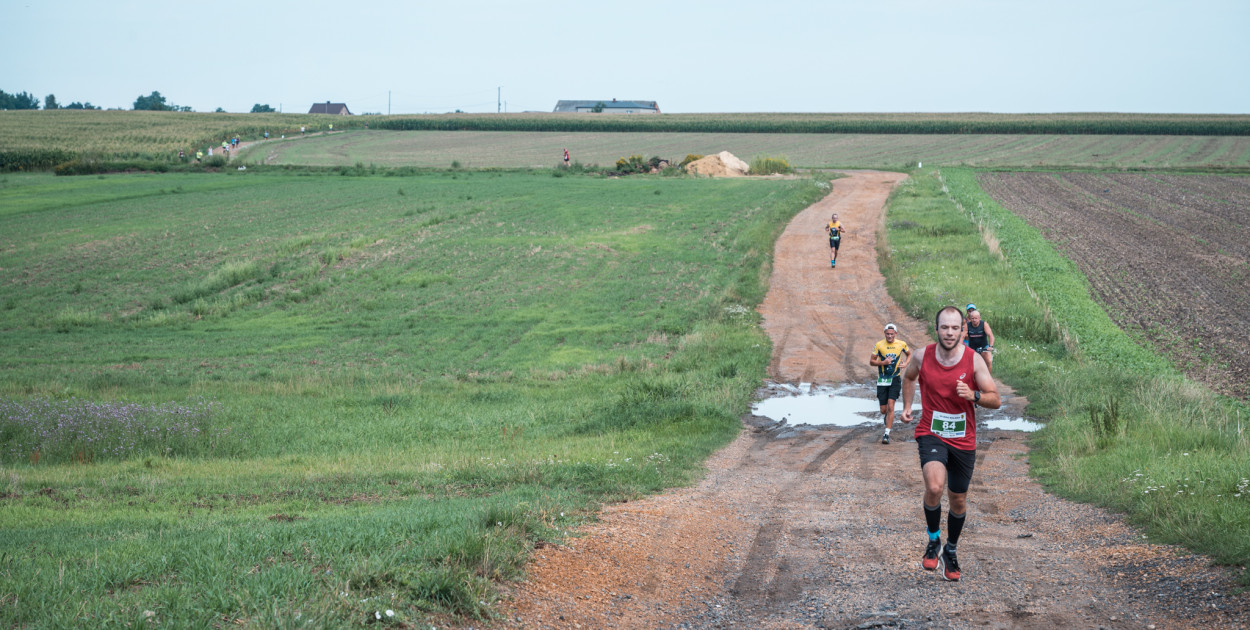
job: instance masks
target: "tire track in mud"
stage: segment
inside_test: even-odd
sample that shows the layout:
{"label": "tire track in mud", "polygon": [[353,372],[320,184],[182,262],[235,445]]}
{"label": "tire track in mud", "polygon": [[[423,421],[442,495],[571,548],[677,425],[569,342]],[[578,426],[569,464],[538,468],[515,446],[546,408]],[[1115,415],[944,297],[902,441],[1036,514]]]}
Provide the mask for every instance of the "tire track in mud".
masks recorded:
{"label": "tire track in mud", "polygon": [[[853,439],[864,436],[870,429],[862,427],[848,432],[834,440],[804,464],[800,470],[802,475],[793,478],[777,490],[778,499],[771,508],[766,521],[759,526],[744,563],[751,571],[742,573],[729,590],[732,595],[745,601],[756,607],[791,599],[793,594],[801,591],[789,576],[796,574],[795,567],[781,555],[777,554],[779,541],[790,527],[789,497],[795,495],[799,485],[812,483],[809,475],[818,471],[829,458]],[[765,439],[760,439],[761,444],[766,443]]]}

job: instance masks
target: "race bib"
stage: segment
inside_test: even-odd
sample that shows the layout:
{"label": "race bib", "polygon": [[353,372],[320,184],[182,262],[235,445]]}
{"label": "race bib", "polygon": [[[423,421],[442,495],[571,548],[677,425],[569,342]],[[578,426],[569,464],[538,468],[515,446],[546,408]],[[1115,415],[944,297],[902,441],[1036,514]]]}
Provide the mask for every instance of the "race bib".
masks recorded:
{"label": "race bib", "polygon": [[878,377],[877,386],[891,386],[894,379],[894,375],[882,375]]}
{"label": "race bib", "polygon": [[931,425],[930,429],[933,434],[939,437],[949,439],[961,438],[965,436],[966,430],[966,413],[952,414],[946,413],[934,410],[932,413]]}

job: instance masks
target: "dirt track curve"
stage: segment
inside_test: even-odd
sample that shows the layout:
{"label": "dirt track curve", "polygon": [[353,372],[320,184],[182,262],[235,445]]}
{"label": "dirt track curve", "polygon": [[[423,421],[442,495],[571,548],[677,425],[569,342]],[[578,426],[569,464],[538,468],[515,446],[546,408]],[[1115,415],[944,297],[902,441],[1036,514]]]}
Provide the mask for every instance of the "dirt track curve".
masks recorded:
{"label": "dirt track curve", "polygon": [[[880,426],[781,428],[766,419],[747,415],[741,437],[709,460],[705,479],[696,486],[605,509],[600,520],[563,546],[537,549],[527,580],[514,589],[493,626],[504,628],[1184,628],[1244,628],[1250,621],[1250,596],[1235,593],[1230,573],[1171,547],[1151,544],[1114,514],[1050,496],[1028,477],[1026,433],[981,430],[967,524],[959,547],[964,580],[950,584],[919,568],[924,540],[918,460],[910,429],[896,422],[893,445],[880,445]],[[891,173],[856,172],[835,182],[831,194],[796,217],[778,241],[772,284],[761,310],[775,347],[770,377],[780,382],[866,382],[870,376],[867,356],[887,320],[898,324],[903,339],[916,346],[927,343],[924,324],[906,318],[885,293],[875,257],[875,236],[887,194],[904,176]],[[849,229],[836,270],[829,269],[823,224],[835,210]]]}

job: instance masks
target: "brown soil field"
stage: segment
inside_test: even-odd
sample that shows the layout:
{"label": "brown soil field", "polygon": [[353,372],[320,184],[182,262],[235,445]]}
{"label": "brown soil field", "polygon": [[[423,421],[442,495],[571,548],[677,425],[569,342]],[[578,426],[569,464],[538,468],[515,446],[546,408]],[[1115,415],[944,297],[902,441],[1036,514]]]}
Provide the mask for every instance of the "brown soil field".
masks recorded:
{"label": "brown soil field", "polygon": [[[921,477],[912,428],[896,421],[891,445],[880,445],[880,420],[849,428],[784,424],[748,414],[740,437],[709,460],[705,478],[695,486],[609,507],[564,544],[537,549],[526,578],[497,609],[501,616],[488,623],[451,622],[456,627],[535,628],[771,628],[1245,628],[1250,620],[1250,595],[1238,592],[1231,571],[1211,567],[1210,560],[1171,546],[1152,544],[1115,514],[1050,496],[1028,476],[1026,433],[979,429],[976,470],[969,496],[968,520],[959,547],[964,579],[947,583],[919,566],[925,543]],[[832,193],[797,216],[777,241],[770,291],[760,308],[774,351],[768,374],[774,382],[861,383],[871,378],[867,358],[885,323],[896,322],[902,338],[915,347],[927,344],[925,323],[907,317],[887,295],[876,261],[876,236],[885,200],[902,174],[858,172],[834,182]],[[836,269],[829,269],[824,223],[834,211],[848,228]],[[1019,415],[1027,401],[1001,386],[1010,414]]]}
{"label": "brown soil field", "polygon": [[1250,357],[1242,337],[1250,327],[1250,176],[1047,173],[983,173],[979,183],[995,199],[1039,229],[1063,254],[1074,260],[1089,279],[1098,300],[1121,328],[1146,341],[1188,374],[1223,393],[1246,399],[1250,396]]}

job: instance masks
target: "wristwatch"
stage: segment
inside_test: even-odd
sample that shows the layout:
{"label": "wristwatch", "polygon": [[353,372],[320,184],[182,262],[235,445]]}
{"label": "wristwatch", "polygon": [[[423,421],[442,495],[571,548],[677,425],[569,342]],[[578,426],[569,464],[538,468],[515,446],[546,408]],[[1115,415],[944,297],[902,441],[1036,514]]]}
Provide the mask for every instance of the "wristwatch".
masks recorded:
{"label": "wristwatch", "polygon": [[974,404],[979,402],[979,401],[981,397],[981,392],[979,391],[975,391],[974,394]]}

